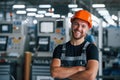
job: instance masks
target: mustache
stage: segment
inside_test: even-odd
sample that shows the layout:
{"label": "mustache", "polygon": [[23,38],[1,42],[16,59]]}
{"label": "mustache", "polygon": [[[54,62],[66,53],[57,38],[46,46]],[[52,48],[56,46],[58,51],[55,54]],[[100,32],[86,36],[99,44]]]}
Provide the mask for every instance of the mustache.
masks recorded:
{"label": "mustache", "polygon": [[[72,32],[76,32],[77,31],[81,33],[82,33],[84,32],[77,30],[79,29],[71,29]],[[85,34],[88,34],[86,31]]]}
{"label": "mustache", "polygon": [[78,31],[80,31],[76,29],[72,29],[72,32]]}
{"label": "mustache", "polygon": [[80,32],[78,29],[72,29],[72,33],[73,32],[79,31]]}

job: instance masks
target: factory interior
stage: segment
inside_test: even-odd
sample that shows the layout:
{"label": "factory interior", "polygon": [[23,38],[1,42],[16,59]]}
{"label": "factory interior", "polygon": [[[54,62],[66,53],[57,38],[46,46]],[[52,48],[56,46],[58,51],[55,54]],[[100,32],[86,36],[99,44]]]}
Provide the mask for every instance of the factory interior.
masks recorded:
{"label": "factory interior", "polygon": [[70,40],[70,34],[71,24],[70,20],[73,15],[76,11],[84,9],[87,10],[92,13],[92,24],[93,28],[88,32],[93,35],[94,35],[95,41],[98,48],[99,54],[99,69],[98,74],[96,78],[96,80],[120,80],[120,0],[0,0],[0,80],[55,80],[51,77],[50,72],[50,65],[53,54],[54,49],[57,45],[62,44]]}

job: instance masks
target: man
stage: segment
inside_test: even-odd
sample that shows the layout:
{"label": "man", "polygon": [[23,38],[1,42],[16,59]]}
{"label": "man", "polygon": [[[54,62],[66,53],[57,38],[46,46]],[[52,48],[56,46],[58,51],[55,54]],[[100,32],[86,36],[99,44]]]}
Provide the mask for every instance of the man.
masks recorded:
{"label": "man", "polygon": [[62,45],[58,45],[55,49],[53,53],[53,58],[51,64],[51,76],[57,80],[95,80],[98,70],[98,51],[97,47],[93,44],[88,43],[90,42],[85,41],[85,38],[86,34],[92,26],[91,13],[85,10],[79,10],[81,11],[77,11],[71,19],[72,36],[71,40],[66,43]]}

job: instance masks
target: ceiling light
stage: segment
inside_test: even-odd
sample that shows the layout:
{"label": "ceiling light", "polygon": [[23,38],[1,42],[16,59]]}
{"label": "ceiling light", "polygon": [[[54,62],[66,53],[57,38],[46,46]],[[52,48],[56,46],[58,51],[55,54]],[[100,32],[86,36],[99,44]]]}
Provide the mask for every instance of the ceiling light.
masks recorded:
{"label": "ceiling light", "polygon": [[36,13],[41,14],[45,14],[47,12],[43,10],[44,11],[39,11]]}
{"label": "ceiling light", "polygon": [[108,10],[106,8],[102,8],[100,9],[96,9],[101,16],[103,16],[103,17],[107,22],[108,24],[112,25],[116,25],[116,24],[112,18],[111,17]]}
{"label": "ceiling light", "polygon": [[42,17],[44,17],[44,15],[42,14],[36,14],[36,16],[37,18]]}
{"label": "ceiling light", "polygon": [[21,10],[19,10],[15,12],[17,13],[15,14],[26,14],[26,11]]}
{"label": "ceiling light", "polygon": [[95,8],[105,7],[105,4],[93,4],[92,7]]}
{"label": "ceiling light", "polygon": [[54,14],[52,13],[45,13],[45,16],[52,16]]}
{"label": "ceiling light", "polygon": [[37,14],[35,13],[27,13],[27,16],[35,16]]}
{"label": "ceiling light", "polygon": [[68,7],[71,8],[75,8],[79,6],[76,4],[69,4]]}
{"label": "ceiling light", "polygon": [[13,5],[13,8],[25,8],[25,5]]}
{"label": "ceiling light", "polygon": [[36,12],[38,10],[35,8],[27,8],[26,11],[31,11]]}
{"label": "ceiling light", "polygon": [[52,6],[48,4],[44,4],[46,5],[39,5],[39,8],[50,8]]}
{"label": "ceiling light", "polygon": [[109,10],[101,10],[103,11],[98,11],[99,14],[103,16],[110,15],[108,11]]}
{"label": "ceiling light", "polygon": [[108,24],[113,25],[115,26],[116,24],[112,18],[110,17],[112,16],[103,16],[104,18],[108,23]]}
{"label": "ceiling light", "polygon": [[96,9],[101,16],[105,16],[108,15],[109,16],[110,15],[107,9],[105,8],[101,9]]}

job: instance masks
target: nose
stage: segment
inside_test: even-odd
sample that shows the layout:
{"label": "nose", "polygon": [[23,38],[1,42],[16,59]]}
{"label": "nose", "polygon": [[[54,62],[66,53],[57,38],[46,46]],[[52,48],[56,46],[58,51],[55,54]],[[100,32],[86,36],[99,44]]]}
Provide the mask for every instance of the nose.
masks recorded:
{"label": "nose", "polygon": [[79,24],[77,27],[78,30],[82,30],[82,26]]}

